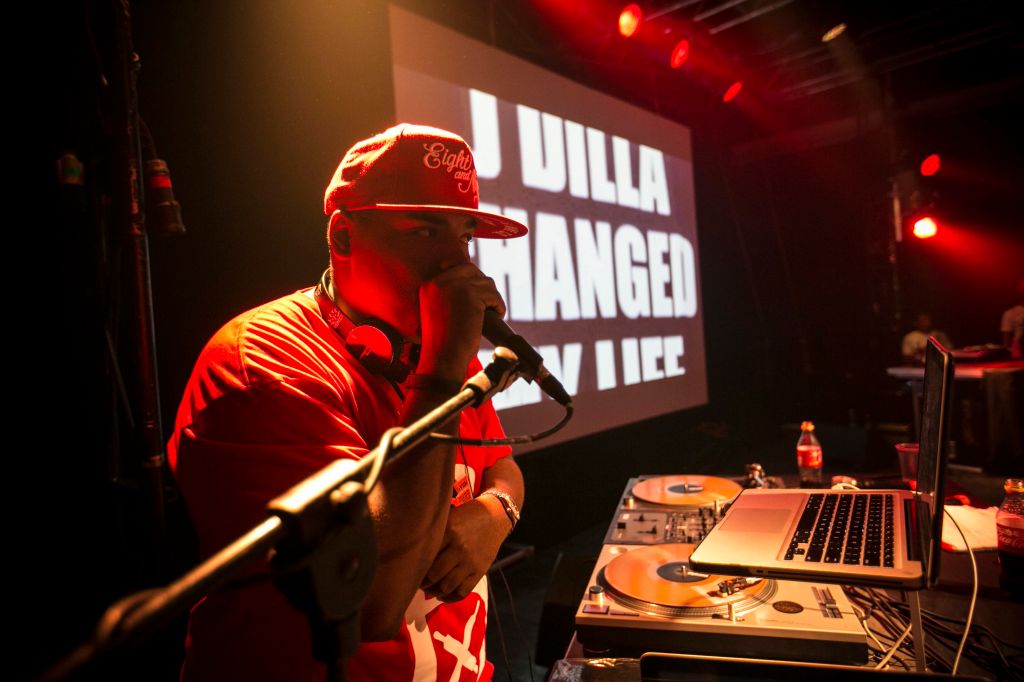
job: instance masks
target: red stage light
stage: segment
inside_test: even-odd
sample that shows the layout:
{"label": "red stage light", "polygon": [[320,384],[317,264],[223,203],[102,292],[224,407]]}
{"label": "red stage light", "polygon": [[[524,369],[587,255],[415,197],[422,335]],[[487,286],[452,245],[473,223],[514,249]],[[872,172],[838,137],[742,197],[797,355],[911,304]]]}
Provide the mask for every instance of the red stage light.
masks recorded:
{"label": "red stage light", "polygon": [[934,219],[928,216],[925,216],[916,220],[913,225],[913,232],[915,236],[921,239],[931,238],[937,234],[938,225]]}
{"label": "red stage light", "polygon": [[830,42],[844,33],[847,27],[845,23],[839,23],[831,28],[822,35],[821,40],[824,43]]}
{"label": "red stage light", "polygon": [[727,89],[722,98],[722,102],[728,103],[737,97],[743,87],[743,83],[740,81],[736,81]]}
{"label": "red stage light", "polygon": [[938,173],[941,167],[941,157],[937,154],[931,154],[922,161],[920,165],[920,173],[924,176],[932,176]]}
{"label": "red stage light", "polygon": [[619,16],[618,23],[618,30],[623,37],[631,37],[638,29],[642,20],[642,11],[639,5],[635,3],[631,3],[622,9]]}
{"label": "red stage light", "polygon": [[690,45],[688,40],[682,38],[676,45],[671,52],[670,61],[670,66],[674,69],[680,68],[684,64],[688,57],[690,52]]}

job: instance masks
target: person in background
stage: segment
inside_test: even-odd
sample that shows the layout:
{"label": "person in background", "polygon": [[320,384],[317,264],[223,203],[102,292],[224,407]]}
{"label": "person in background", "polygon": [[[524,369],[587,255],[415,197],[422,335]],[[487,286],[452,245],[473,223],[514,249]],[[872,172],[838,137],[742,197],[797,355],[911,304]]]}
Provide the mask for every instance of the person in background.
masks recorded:
{"label": "person in background", "polygon": [[903,337],[901,347],[901,353],[904,363],[923,364],[928,338],[933,335],[945,348],[952,348],[952,341],[945,332],[933,328],[931,315],[926,312],[919,312],[915,318],[915,328]]}
{"label": "person in background", "polygon": [[1011,357],[1015,359],[1024,359],[1024,320],[1024,278],[1017,280],[1016,289],[1017,304],[1005,311],[1002,315],[1000,329],[1002,333],[1002,344],[1010,349]]}

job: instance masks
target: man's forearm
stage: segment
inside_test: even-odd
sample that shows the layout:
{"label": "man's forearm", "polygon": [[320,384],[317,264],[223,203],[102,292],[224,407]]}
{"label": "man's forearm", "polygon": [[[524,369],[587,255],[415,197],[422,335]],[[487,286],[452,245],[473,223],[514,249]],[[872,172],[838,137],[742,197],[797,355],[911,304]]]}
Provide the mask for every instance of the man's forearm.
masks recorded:
{"label": "man's forearm", "polygon": [[[451,510],[441,549],[421,584],[427,595],[449,602],[464,598],[475,587],[491,565],[503,542],[513,528],[515,513],[508,511],[502,498],[507,497],[517,510],[523,503],[523,480],[520,470],[511,457],[504,457],[481,474],[480,495]],[[499,494],[487,494],[488,490]]]}
{"label": "man's forearm", "polygon": [[[386,467],[378,484],[370,496],[370,505],[374,520],[378,546],[378,564],[372,588],[363,606],[363,639],[386,639],[394,635],[406,608],[438,550],[442,540],[450,506],[452,473],[454,466],[456,447],[428,440]],[[403,405],[401,425],[406,427],[445,401],[445,396],[427,391],[410,391]],[[458,418],[438,431],[451,434],[457,433]]]}
{"label": "man's forearm", "polygon": [[518,511],[522,509],[525,496],[525,487],[521,471],[511,455],[497,461],[483,472],[480,491],[495,490],[505,494],[512,498]]}

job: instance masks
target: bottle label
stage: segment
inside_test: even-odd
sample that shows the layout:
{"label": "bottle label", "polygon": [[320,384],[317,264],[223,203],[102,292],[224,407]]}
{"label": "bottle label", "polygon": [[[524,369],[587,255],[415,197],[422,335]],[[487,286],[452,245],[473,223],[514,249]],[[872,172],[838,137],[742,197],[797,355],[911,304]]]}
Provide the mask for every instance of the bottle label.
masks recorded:
{"label": "bottle label", "polygon": [[1024,555],[1024,526],[1015,525],[1013,526],[997,522],[997,547],[1001,551]]}
{"label": "bottle label", "polygon": [[806,446],[797,446],[797,452],[798,466],[802,467],[817,468],[821,468],[823,463],[822,448],[814,445]]}

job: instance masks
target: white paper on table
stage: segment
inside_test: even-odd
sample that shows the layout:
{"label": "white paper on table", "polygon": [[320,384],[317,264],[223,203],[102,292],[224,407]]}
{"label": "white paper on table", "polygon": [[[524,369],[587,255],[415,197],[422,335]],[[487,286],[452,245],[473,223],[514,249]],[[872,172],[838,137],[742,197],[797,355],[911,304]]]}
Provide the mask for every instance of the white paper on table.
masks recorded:
{"label": "white paper on table", "polygon": [[[972,550],[996,549],[997,543],[996,523],[995,519],[998,508],[993,506],[985,508],[957,505],[948,505],[943,508],[955,519],[967,540]],[[942,545],[945,550],[963,552],[967,551],[964,540],[954,524],[947,518],[943,518],[942,535]]]}

